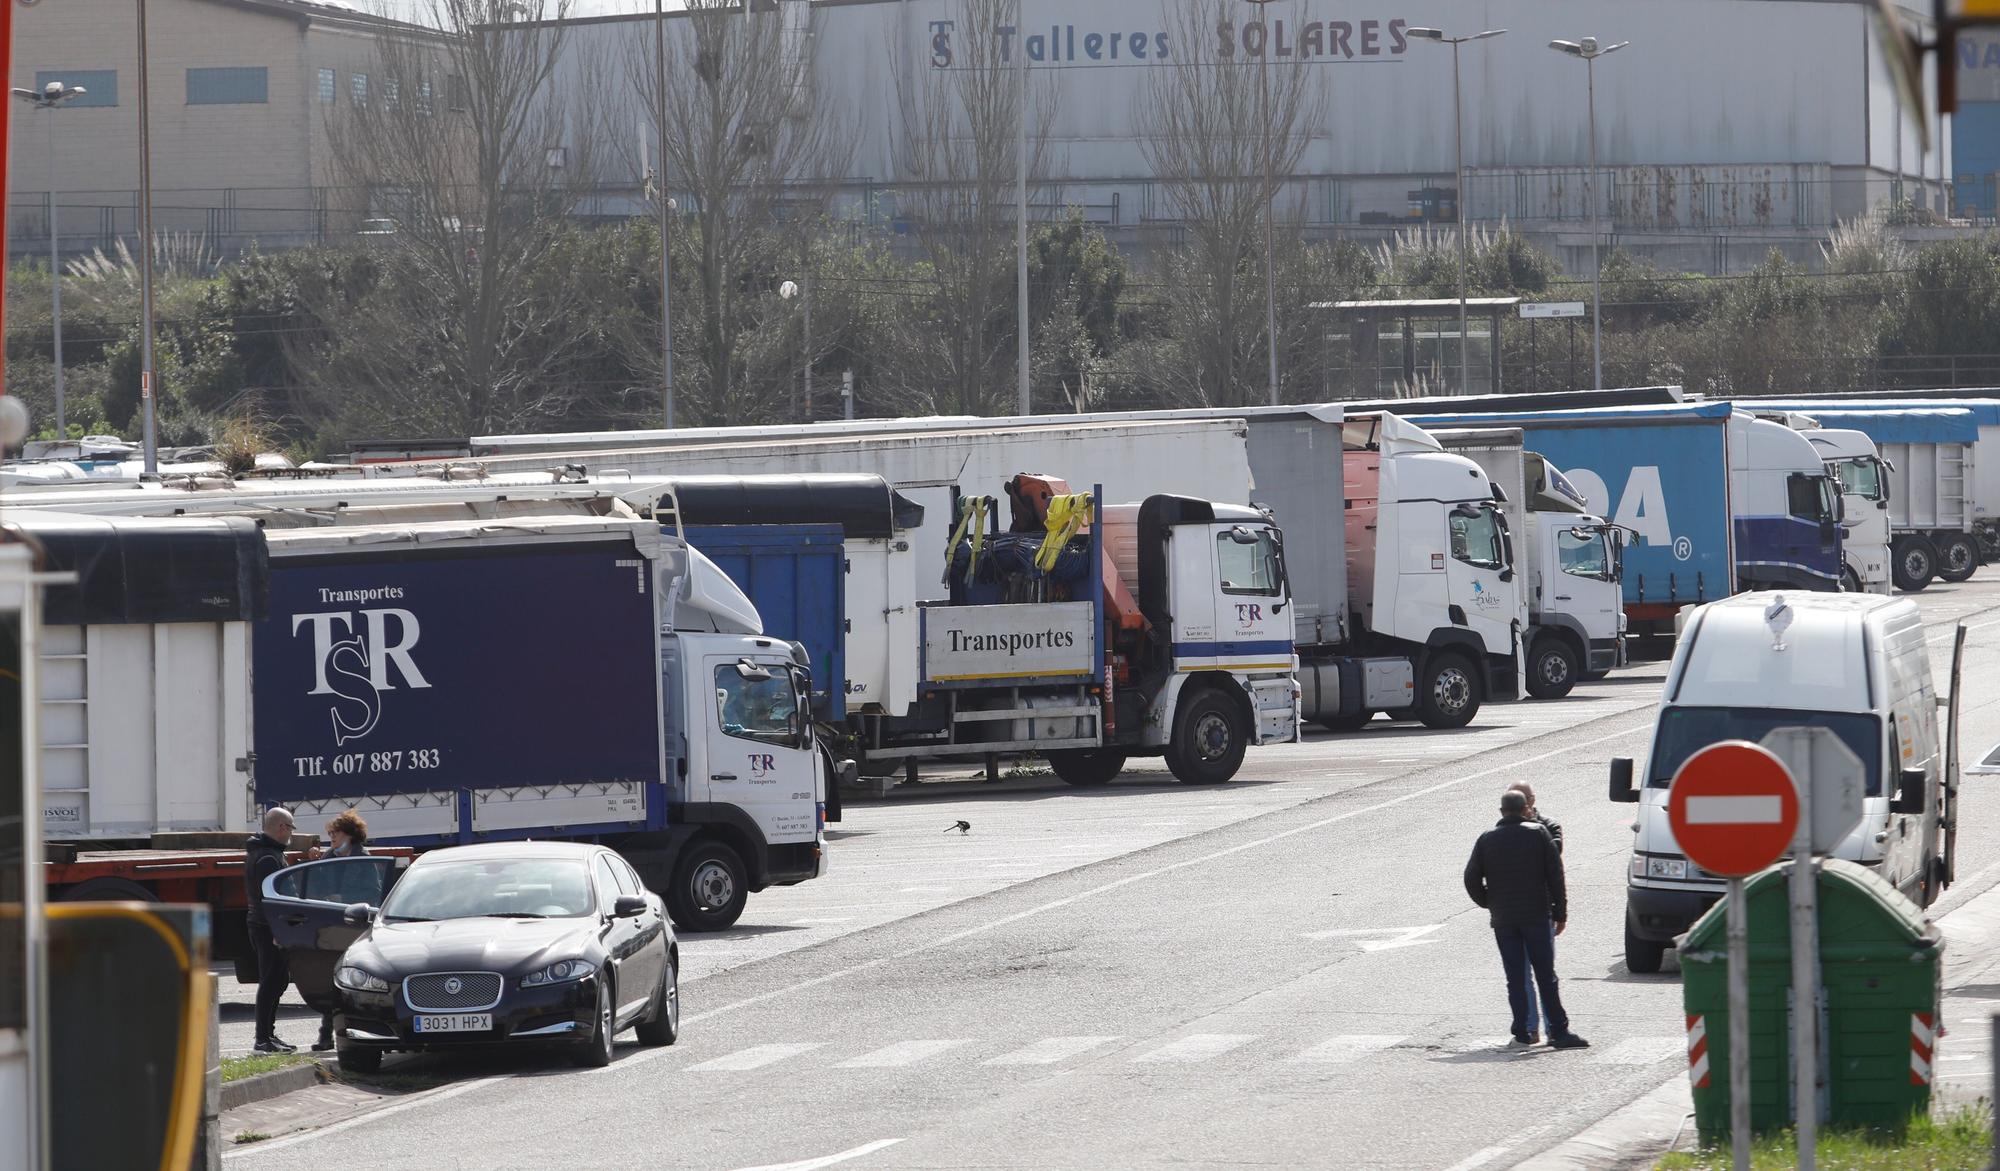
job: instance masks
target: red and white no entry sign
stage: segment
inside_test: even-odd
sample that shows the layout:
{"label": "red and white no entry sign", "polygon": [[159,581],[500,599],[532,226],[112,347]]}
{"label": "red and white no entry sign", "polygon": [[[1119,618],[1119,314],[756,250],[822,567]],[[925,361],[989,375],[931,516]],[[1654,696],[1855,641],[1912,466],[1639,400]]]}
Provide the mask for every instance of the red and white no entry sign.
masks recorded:
{"label": "red and white no entry sign", "polygon": [[1795,781],[1782,761],[1762,746],[1741,740],[1715,743],[1689,757],[1671,780],[1667,814],[1674,837],[1688,858],[1704,870],[1725,877],[1745,877],[1766,868],[1785,854],[1794,839],[1800,810]]}

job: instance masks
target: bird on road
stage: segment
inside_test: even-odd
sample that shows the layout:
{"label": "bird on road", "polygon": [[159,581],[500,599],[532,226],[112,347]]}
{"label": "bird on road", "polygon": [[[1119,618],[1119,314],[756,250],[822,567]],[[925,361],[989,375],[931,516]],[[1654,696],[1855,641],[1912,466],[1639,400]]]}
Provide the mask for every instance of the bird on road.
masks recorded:
{"label": "bird on road", "polygon": [[962,834],[969,832],[970,828],[969,822],[965,820],[959,820],[942,831],[948,834],[955,830]]}

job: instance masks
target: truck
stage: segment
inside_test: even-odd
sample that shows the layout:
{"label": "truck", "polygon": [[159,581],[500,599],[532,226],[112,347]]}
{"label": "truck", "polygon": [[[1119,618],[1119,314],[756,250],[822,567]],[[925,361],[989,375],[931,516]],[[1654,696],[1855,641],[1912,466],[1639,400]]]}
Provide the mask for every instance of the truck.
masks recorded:
{"label": "truck", "polygon": [[1889,469],[1874,441],[1862,430],[1814,426],[1803,430],[1838,483],[1843,499],[1842,512],[1843,588],[1849,591],[1888,594],[1894,590]]}
{"label": "truck", "polygon": [[1669,635],[1680,609],[1755,588],[1837,590],[1841,571],[1839,495],[1812,443],[1796,431],[1717,403],[1421,417],[1426,427],[1508,426],[1521,428],[1526,444],[1560,466],[1594,511],[1630,532],[1623,573],[1625,611],[1630,631]]}
{"label": "truck", "polygon": [[1754,409],[1781,409],[1799,414],[1819,427],[1859,430],[1874,442],[1883,461],[1893,580],[1898,589],[1917,592],[1937,578],[1956,583],[1969,579],[1983,561],[2000,555],[2000,456],[2000,442],[1988,448],[1987,468],[1978,459],[1978,441],[1989,426],[2000,432],[2000,403],[1975,400],[1889,400],[1879,403],[1838,400],[1767,399],[1748,404]]}
{"label": "truck", "polygon": [[1503,491],[1509,527],[1520,536],[1528,607],[1526,676],[1529,696],[1558,699],[1570,692],[1577,681],[1599,679],[1626,663],[1622,582],[1623,530],[1591,513],[1581,492],[1538,452],[1524,450],[1522,433],[1516,427],[1430,431],[1446,450],[1475,460]]}
{"label": "truck", "polygon": [[[754,606],[714,565],[627,510],[605,507],[600,514],[395,522],[362,515],[343,525],[300,509],[268,509],[237,517],[132,518],[15,512],[11,518],[83,578],[73,591],[55,588],[45,624],[41,693],[51,898],[188,897],[216,908],[219,954],[241,954],[241,836],[263,806],[288,804],[304,825],[353,807],[371,824],[371,845],[414,848],[523,837],[597,840],[618,848],[688,930],[715,930],[737,919],[750,892],[823,874],[825,800],[835,764],[810,719],[810,673],[802,649],[762,633]],[[182,851],[220,836],[234,848]]]}

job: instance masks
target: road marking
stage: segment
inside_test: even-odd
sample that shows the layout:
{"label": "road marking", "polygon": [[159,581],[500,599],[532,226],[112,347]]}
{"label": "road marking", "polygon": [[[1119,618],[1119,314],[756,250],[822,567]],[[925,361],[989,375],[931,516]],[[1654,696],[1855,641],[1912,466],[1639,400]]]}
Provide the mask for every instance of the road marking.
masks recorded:
{"label": "road marking", "polygon": [[1193,1034],[1133,1058],[1134,1062],[1159,1063],[1194,1063],[1204,1061],[1239,1047],[1257,1039],[1256,1035],[1210,1034]]}
{"label": "road marking", "polygon": [[1471,1155],[1445,1169],[1445,1171],[1473,1171],[1505,1153],[1508,1147],[1503,1146],[1490,1146],[1477,1151]]}
{"label": "road marking", "polygon": [[772,1164],[740,1169],[742,1171],[814,1171],[869,1154],[904,1141],[901,1137],[874,1141],[844,1152],[810,1159],[780,1164]]}
{"label": "road marking", "polygon": [[837,924],[851,922],[853,917],[805,918],[794,920],[794,925],[800,926]]}
{"label": "road marking", "polygon": [[1332,1038],[1300,1053],[1289,1060],[1295,1063],[1331,1064],[1346,1064],[1371,1054],[1391,1048],[1405,1040],[1405,1035],[1345,1035]]}
{"label": "road marking", "polygon": [[943,1040],[914,1040],[895,1043],[838,1064],[835,1068],[851,1069],[868,1068],[884,1068],[908,1066],[956,1047],[970,1043],[968,1039],[947,1039]]}
{"label": "road marking", "polygon": [[1305,934],[1304,938],[1316,940],[1369,935],[1391,935],[1391,939],[1355,939],[1356,944],[1365,951],[1374,952],[1432,943],[1440,941],[1423,937],[1442,928],[1443,923],[1412,928],[1345,928]]}
{"label": "road marking", "polygon": [[777,1043],[754,1046],[705,1062],[688,1067],[682,1072],[739,1072],[759,1069],[821,1047],[823,1042],[809,1043]]}
{"label": "road marking", "polygon": [[1017,1050],[988,1059],[981,1064],[992,1066],[1038,1065],[1054,1064],[1120,1039],[1115,1036],[1057,1036],[1043,1039]]}
{"label": "road marking", "polygon": [[1592,1064],[1644,1065],[1673,1056],[1685,1055],[1687,1042],[1682,1037],[1637,1037],[1621,1041],[1605,1049],[1594,1051],[1589,1059]]}

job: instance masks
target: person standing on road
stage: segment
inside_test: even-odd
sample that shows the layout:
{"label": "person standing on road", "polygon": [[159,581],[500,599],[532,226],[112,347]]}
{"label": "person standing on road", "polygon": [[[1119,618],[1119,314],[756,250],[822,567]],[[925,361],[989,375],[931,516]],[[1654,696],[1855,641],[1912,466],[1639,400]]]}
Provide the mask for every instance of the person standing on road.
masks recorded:
{"label": "person standing on road", "polygon": [[254,1051],[260,1053],[290,1053],[297,1048],[276,1037],[275,1026],[278,1004],[289,982],[287,954],[276,944],[263,909],[263,887],[265,880],[286,866],[286,854],[295,822],[290,810],[275,806],[264,813],[260,833],[250,838],[246,849],[245,880],[247,891],[247,921],[258,970]]}
{"label": "person standing on road", "polygon": [[[1562,853],[1564,844],[1562,828],[1560,824],[1540,811],[1531,785],[1525,782],[1518,782],[1509,787],[1525,796],[1528,805],[1526,816],[1527,821],[1540,824],[1549,834],[1555,845],[1558,855]],[[1541,1042],[1539,1004],[1534,982],[1530,980],[1526,982],[1527,1009],[1525,1023],[1530,1046]],[[1553,932],[1550,939],[1553,947]]]}
{"label": "person standing on road", "polygon": [[[365,845],[368,835],[366,823],[355,810],[349,809],[329,821],[325,828],[329,846],[324,850],[314,850],[310,856],[315,859],[331,859],[366,855]],[[318,1037],[310,1049],[315,1052],[325,1052],[334,1049],[333,1022],[333,1011],[329,1008],[322,1011],[322,1021]]]}
{"label": "person standing on road", "polygon": [[1560,1049],[1585,1048],[1589,1042],[1573,1032],[1560,999],[1553,954],[1553,937],[1565,930],[1567,914],[1566,888],[1561,858],[1552,836],[1541,824],[1527,820],[1529,802],[1522,792],[1511,788],[1500,797],[1501,820],[1477,839],[1464,872],[1464,883],[1471,900],[1488,911],[1506,976],[1514,1042],[1525,1046],[1530,1040],[1527,1025],[1527,985],[1530,972],[1540,991],[1552,1047]]}

